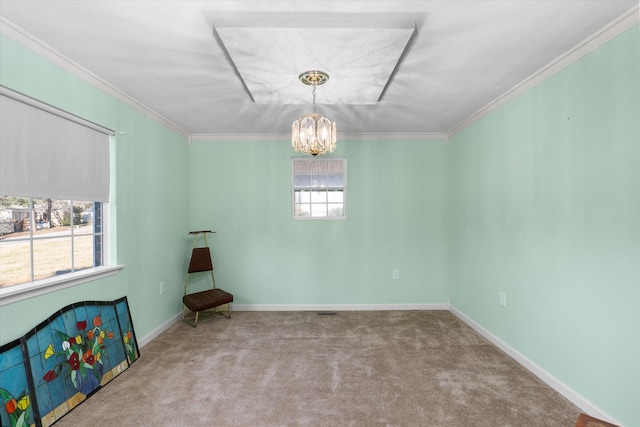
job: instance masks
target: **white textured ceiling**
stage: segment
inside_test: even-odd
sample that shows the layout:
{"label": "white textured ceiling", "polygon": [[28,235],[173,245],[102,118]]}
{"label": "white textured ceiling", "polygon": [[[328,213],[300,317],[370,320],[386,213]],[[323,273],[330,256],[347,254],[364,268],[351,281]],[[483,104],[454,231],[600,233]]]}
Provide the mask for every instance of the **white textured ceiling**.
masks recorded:
{"label": "white textured ceiling", "polygon": [[272,134],[289,133],[292,121],[311,110],[310,90],[296,79],[299,74],[311,68],[322,68],[331,75],[328,84],[318,88],[318,111],[336,121],[339,133],[446,133],[477,111],[586,39],[637,6],[637,0],[433,1],[319,1],[62,1],[0,0],[0,13],[2,17],[176,125],[189,134]]}
{"label": "white textured ceiling", "polygon": [[341,23],[333,19],[311,19],[305,14],[289,14],[286,18],[252,22],[241,20],[233,22],[215,22],[215,30],[254,100],[257,104],[309,104],[312,99],[311,89],[302,83],[296,84],[300,74],[313,69],[329,73],[329,81],[317,89],[319,101],[325,104],[377,104],[415,29],[414,22],[395,23],[391,21],[369,22],[346,21]]}

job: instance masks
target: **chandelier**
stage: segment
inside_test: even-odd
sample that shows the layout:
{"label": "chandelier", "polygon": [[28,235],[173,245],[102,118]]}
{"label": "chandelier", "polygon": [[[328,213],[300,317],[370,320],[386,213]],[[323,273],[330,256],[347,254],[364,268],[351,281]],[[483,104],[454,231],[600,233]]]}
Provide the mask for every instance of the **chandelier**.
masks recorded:
{"label": "chandelier", "polygon": [[328,119],[316,113],[316,87],[327,82],[329,78],[328,74],[321,71],[308,71],[300,74],[299,79],[303,84],[312,86],[313,100],[313,113],[306,115],[299,119],[294,121],[292,127],[292,145],[294,150],[300,152],[314,156],[334,151],[336,147],[336,124]]}

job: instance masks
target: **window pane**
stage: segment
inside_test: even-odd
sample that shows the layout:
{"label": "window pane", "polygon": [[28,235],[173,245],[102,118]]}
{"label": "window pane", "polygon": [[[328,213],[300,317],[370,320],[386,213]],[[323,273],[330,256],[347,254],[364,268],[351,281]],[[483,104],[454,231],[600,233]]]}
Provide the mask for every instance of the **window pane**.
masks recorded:
{"label": "window pane", "polygon": [[312,187],[315,188],[325,188],[327,185],[327,176],[325,175],[314,175],[312,178]]}
{"label": "window pane", "polygon": [[103,253],[104,255],[103,234],[96,234],[94,237],[94,267],[98,267],[104,265]]}
{"label": "window pane", "polygon": [[69,200],[45,199],[38,199],[44,201],[39,203],[34,203],[34,210],[36,210],[36,215],[42,215],[46,218],[50,217],[50,228],[65,227],[69,227],[71,224],[71,211],[72,207]]}
{"label": "window pane", "polygon": [[329,187],[343,187],[344,185],[344,176],[341,174],[330,174],[327,179],[327,183]]}
{"label": "window pane", "polygon": [[311,186],[311,176],[309,175],[294,175],[294,186],[297,187],[305,187],[307,188]]}
{"label": "window pane", "polygon": [[103,225],[102,223],[103,218],[102,214],[103,210],[102,211],[103,206],[102,202],[95,202],[94,205],[93,215],[94,227],[94,232],[97,233],[102,233],[103,229]]}
{"label": "window pane", "polygon": [[71,260],[71,238],[69,236],[70,230],[60,231],[65,237],[56,238],[36,239],[33,240],[34,278],[34,280],[39,280],[61,274],[65,274],[71,272],[72,265]]}
{"label": "window pane", "polygon": [[94,214],[93,209],[93,202],[82,202],[74,201],[73,206],[73,215],[74,235],[91,234],[93,233],[93,218]]}
{"label": "window pane", "polygon": [[51,225],[48,214],[48,199],[33,199],[32,203],[33,205],[34,234],[39,231],[49,229]]}
{"label": "window pane", "polygon": [[73,266],[74,270],[77,270],[94,267],[94,255],[93,251],[94,241],[92,234],[88,236],[84,236],[74,237],[74,262]]}
{"label": "window pane", "polygon": [[305,217],[309,217],[310,215],[310,205],[308,204],[295,204],[294,207],[294,216]]}
{"label": "window pane", "polygon": [[95,202],[93,208],[93,227],[95,235],[94,236],[94,267],[98,267],[104,265],[104,237],[102,233],[103,231],[103,202]]}
{"label": "window pane", "polygon": [[308,191],[296,190],[294,193],[294,202],[297,203],[309,203],[311,199],[311,193]]}
{"label": "window pane", "polygon": [[329,204],[328,205],[328,216],[331,217],[339,217],[344,216],[344,211],[343,204],[331,203]]}
{"label": "window pane", "polygon": [[340,191],[333,190],[328,192],[328,201],[331,202],[338,202],[342,203],[343,201],[343,193],[340,189]]}
{"label": "window pane", "polygon": [[311,192],[311,202],[314,203],[326,203],[327,199],[327,193],[324,191],[319,192],[317,191],[313,191],[315,192]]}
{"label": "window pane", "polygon": [[327,205],[325,204],[313,204],[311,205],[312,213],[312,217],[326,217],[327,215]]}
{"label": "window pane", "polygon": [[30,282],[31,278],[30,240],[19,240],[18,238],[9,236],[2,236],[0,242],[0,287],[13,285]]}

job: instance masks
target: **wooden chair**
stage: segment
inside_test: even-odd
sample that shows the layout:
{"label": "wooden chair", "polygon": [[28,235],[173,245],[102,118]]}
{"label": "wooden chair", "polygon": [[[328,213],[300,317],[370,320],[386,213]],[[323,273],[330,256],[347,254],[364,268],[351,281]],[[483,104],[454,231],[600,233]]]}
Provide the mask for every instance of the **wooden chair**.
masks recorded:
{"label": "wooden chair", "polygon": [[[192,326],[196,327],[201,312],[221,314],[216,308],[222,305],[227,305],[226,317],[230,319],[230,303],[233,302],[233,295],[223,290],[216,287],[212,261],[207,239],[206,234],[212,231],[195,231],[189,233],[194,236],[194,246],[184,286],[183,305],[183,320]],[[212,285],[212,289],[193,293],[188,293],[189,276],[194,273],[208,272],[211,271]],[[196,247],[198,238],[201,233],[204,237],[205,247]],[[189,321],[193,317],[193,322]],[[213,309],[213,312],[207,310]]]}

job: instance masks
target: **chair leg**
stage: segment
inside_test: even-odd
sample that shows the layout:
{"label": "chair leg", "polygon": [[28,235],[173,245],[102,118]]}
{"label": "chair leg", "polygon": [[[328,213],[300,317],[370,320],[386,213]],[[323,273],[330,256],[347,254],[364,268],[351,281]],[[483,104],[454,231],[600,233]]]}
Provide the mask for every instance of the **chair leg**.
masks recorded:
{"label": "chair leg", "polygon": [[[187,323],[193,327],[196,327],[199,319],[199,312],[191,312],[189,309],[189,312],[195,314],[193,323],[187,319],[187,307],[183,305],[183,314],[182,319]],[[227,307],[226,314],[222,311],[219,311],[217,307],[213,309],[213,313],[208,311],[204,314],[217,314],[225,317],[229,319],[231,318],[230,309],[230,304],[226,304]]]}
{"label": "chair leg", "polygon": [[218,308],[222,306],[219,306],[215,308],[215,312],[220,315],[229,319],[231,318],[230,311],[230,305],[229,303],[225,304],[227,308],[226,313]]}
{"label": "chair leg", "polygon": [[195,319],[194,323],[191,323],[191,322],[187,320],[187,310],[186,306],[183,305],[183,313],[182,320],[186,323],[193,327],[196,327],[198,319],[198,316],[199,312],[195,312]]}
{"label": "chair leg", "polygon": [[195,313],[195,323],[194,321],[193,327],[196,327],[198,322],[199,312],[199,311]]}

